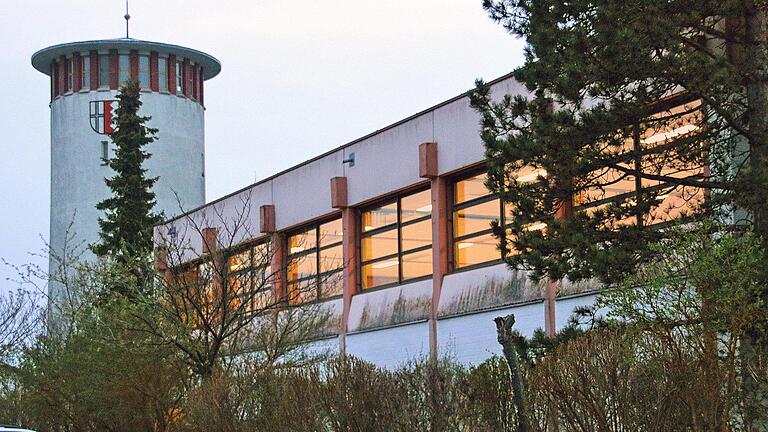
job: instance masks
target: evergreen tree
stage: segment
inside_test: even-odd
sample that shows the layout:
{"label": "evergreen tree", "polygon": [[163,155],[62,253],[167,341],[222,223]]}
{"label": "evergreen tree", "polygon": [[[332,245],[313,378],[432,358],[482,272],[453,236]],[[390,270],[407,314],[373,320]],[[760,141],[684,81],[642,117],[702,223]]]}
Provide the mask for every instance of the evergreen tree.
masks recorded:
{"label": "evergreen tree", "polygon": [[[99,219],[100,233],[100,242],[90,247],[97,256],[114,260],[115,263],[127,266],[136,266],[147,260],[153,248],[153,226],[162,221],[162,216],[152,211],[155,204],[155,195],[151,189],[158,178],[148,178],[142,164],[152,155],[143,150],[144,146],[153,142],[156,129],[145,126],[150,117],[140,116],[138,112],[142,104],[140,100],[138,83],[134,80],[130,80],[120,89],[115,131],[109,136],[116,147],[115,157],[106,162],[116,175],[105,180],[113,195],[97,204],[97,209],[105,211],[105,217]],[[137,275],[144,272],[138,269]]]}
{"label": "evergreen tree", "polygon": [[[714,209],[742,208],[744,221],[753,224],[756,233],[768,242],[768,63],[767,2],[740,0],[674,0],[666,2],[582,0],[485,0],[484,8],[512,34],[527,39],[526,62],[514,75],[530,90],[530,96],[495,98],[481,81],[471,101],[482,116],[482,134],[489,161],[489,185],[515,208],[504,246],[521,252],[508,257],[511,264],[527,266],[539,277],[582,279],[596,277],[608,282],[619,281],[639,264],[653,258],[647,247],[665,236],[658,223],[686,217],[697,217]],[[524,182],[512,175],[518,169],[535,169],[545,174]],[[612,196],[611,187],[625,187],[625,193]],[[677,208],[669,207],[669,195],[677,196]],[[531,229],[532,224],[547,224],[544,230]]]}

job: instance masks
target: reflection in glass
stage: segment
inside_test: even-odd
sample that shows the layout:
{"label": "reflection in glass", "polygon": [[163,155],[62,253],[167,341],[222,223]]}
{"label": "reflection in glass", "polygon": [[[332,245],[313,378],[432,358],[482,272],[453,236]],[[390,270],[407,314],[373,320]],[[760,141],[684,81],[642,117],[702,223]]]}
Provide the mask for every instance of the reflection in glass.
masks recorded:
{"label": "reflection in glass", "polygon": [[361,242],[362,256],[362,260],[365,261],[382,257],[398,253],[397,234],[397,228],[392,229],[362,238]]}
{"label": "reflection in glass", "polygon": [[402,257],[402,275],[404,280],[425,276],[432,274],[432,248],[408,254],[404,254]]}
{"label": "reflection in glass", "polygon": [[317,252],[307,254],[296,257],[291,257],[288,267],[288,280],[292,281],[312,276],[317,274]]}
{"label": "reflection in glass", "polygon": [[454,236],[459,237],[473,233],[491,229],[491,222],[495,221],[499,222],[500,216],[500,199],[496,199],[455,211],[454,216]]}
{"label": "reflection in glass", "polygon": [[431,219],[427,219],[416,223],[405,225],[401,228],[401,250],[406,251],[421,247],[430,245],[432,241],[432,226]]}
{"label": "reflection in glass", "polygon": [[326,272],[341,269],[343,266],[343,246],[339,245],[320,250],[320,272]]}
{"label": "reflection in glass", "polygon": [[371,210],[364,212],[362,218],[363,232],[370,231],[377,228],[397,223],[397,203],[393,202]]}
{"label": "reflection in glass", "polygon": [[320,225],[319,229],[319,233],[320,245],[323,246],[341,242],[343,238],[342,225],[341,219],[336,219],[336,220]]}
{"label": "reflection in glass", "polygon": [[432,207],[431,202],[431,194],[430,190],[426,190],[401,198],[401,224],[411,220],[431,216]]}
{"label": "reflection in glass", "polygon": [[454,246],[455,264],[457,268],[488,262],[495,261],[501,259],[501,253],[498,247],[500,241],[492,234],[487,234],[476,237],[473,237],[469,239],[457,241]]}
{"label": "reflection in glass", "polygon": [[471,200],[490,195],[491,193],[484,184],[487,178],[487,173],[483,173],[467,179],[456,181],[454,188],[454,204],[460,204]]}
{"label": "reflection in glass", "polygon": [[399,263],[397,258],[364,265],[362,267],[362,284],[364,289],[387,284],[395,283],[399,281]]}

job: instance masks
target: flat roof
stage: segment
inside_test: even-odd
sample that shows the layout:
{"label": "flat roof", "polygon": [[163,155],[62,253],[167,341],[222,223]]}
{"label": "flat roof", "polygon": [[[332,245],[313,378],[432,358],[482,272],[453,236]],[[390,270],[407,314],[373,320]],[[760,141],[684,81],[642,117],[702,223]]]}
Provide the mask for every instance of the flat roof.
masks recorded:
{"label": "flat roof", "polygon": [[[241,188],[183,213],[175,216],[155,225],[156,226],[163,226],[186,217],[186,216],[257,186],[268,182],[297,169],[335,153],[341,150],[352,146],[365,140],[410,121],[449,104],[467,97],[475,90],[471,89],[449,99],[407,117],[396,122],[339,146],[314,157]],[[486,85],[493,85],[514,77],[514,71],[513,71],[487,82]]]}
{"label": "flat roof", "polygon": [[109,39],[73,42],[55,45],[42,49],[33,54],[31,58],[32,66],[40,72],[50,76],[50,64],[62,55],[68,55],[78,51],[103,50],[113,49],[122,50],[138,50],[155,51],[175,55],[182,58],[187,58],[197,64],[201,65],[203,69],[203,76],[205,80],[212,78],[219,74],[221,70],[221,64],[215,57],[200,51],[176,45],[128,38]]}

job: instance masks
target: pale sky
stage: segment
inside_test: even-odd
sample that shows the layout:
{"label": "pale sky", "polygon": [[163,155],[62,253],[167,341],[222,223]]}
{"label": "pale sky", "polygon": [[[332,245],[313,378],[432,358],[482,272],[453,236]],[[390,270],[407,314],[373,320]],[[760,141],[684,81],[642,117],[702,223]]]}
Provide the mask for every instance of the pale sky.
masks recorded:
{"label": "pale sky", "polygon": [[[131,0],[131,37],[186,46],[211,54],[222,62],[222,73],[206,83],[206,199],[210,201],[385,126],[472,88],[475,78],[493,79],[523,64],[523,44],[487,18],[479,0],[218,0]],[[0,40],[4,41],[0,66],[0,81],[4,86],[0,107],[0,129],[3,135],[0,167],[0,257],[17,264],[34,261],[47,268],[47,263],[28,254],[40,250],[48,237],[50,186],[49,78],[30,67],[30,56],[39,49],[64,42],[124,37],[124,0],[0,0]],[[17,287],[6,279],[15,273],[3,266],[0,270],[0,293]]]}

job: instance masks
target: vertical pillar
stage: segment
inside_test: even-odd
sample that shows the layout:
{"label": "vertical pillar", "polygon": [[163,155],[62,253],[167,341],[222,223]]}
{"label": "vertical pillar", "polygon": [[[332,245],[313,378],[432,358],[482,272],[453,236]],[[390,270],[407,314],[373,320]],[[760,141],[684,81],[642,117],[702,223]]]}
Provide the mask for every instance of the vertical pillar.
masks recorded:
{"label": "vertical pillar", "polygon": [[437,331],[438,311],[443,279],[448,272],[450,244],[448,236],[448,183],[445,177],[439,176],[438,163],[438,150],[437,143],[424,143],[419,146],[419,171],[420,177],[430,179],[431,186],[432,224],[432,259],[433,265],[432,280],[433,284],[432,299],[429,317],[429,332],[430,354],[431,360],[436,361],[438,356],[438,336]]}
{"label": "vertical pillar", "polygon": [[191,95],[191,87],[189,84],[191,83],[190,72],[190,63],[189,59],[184,58],[182,65],[182,91],[183,95],[189,98]]}
{"label": "vertical pillar", "polygon": [[170,94],[176,94],[176,79],[177,81],[176,72],[176,56],[172,54],[169,54],[167,62],[168,68],[168,90]]}
{"label": "vertical pillar", "polygon": [[94,50],[89,51],[90,63],[90,90],[97,90],[99,86],[99,60],[98,51]]}
{"label": "vertical pillar", "polygon": [[204,106],[204,86],[203,69],[204,68],[200,67],[198,76],[199,82],[199,103]]}
{"label": "vertical pillar", "polygon": [[79,92],[82,88],[82,61],[80,53],[74,53],[72,61],[73,61],[73,92]]}
{"label": "vertical pillar", "polygon": [[131,50],[129,58],[129,71],[130,79],[138,81],[139,79],[139,56],[137,50]]}
{"label": "vertical pillar", "polygon": [[115,90],[119,88],[119,60],[118,51],[115,49],[111,49],[109,52],[109,88]]}
{"label": "vertical pillar", "polygon": [[58,63],[54,60],[51,65],[51,100],[55,99],[59,93],[59,80]]}
{"label": "vertical pillar", "polygon": [[263,205],[259,207],[260,223],[260,232],[264,234],[270,234],[272,243],[271,250],[272,253],[270,261],[273,283],[273,292],[277,303],[287,299],[287,292],[284,275],[285,267],[285,249],[283,236],[277,232],[276,227],[275,205]]}
{"label": "vertical pillar", "polygon": [[57,95],[61,95],[65,94],[67,90],[66,77],[66,72],[67,65],[65,56],[61,56],[58,63],[58,90]]}
{"label": "vertical pillar", "polygon": [[333,177],[331,181],[331,207],[342,210],[342,230],[343,238],[342,243],[344,268],[342,273],[343,305],[342,316],[339,334],[339,345],[340,353],[346,353],[346,341],[352,297],[359,292],[357,271],[358,265],[357,247],[358,241],[358,221],[356,209],[348,205],[348,192],[347,177]]}
{"label": "vertical pillar", "polygon": [[159,91],[159,82],[158,73],[159,75],[158,66],[158,52],[152,51],[149,58],[149,67],[150,81],[149,86],[151,91],[155,92]]}

